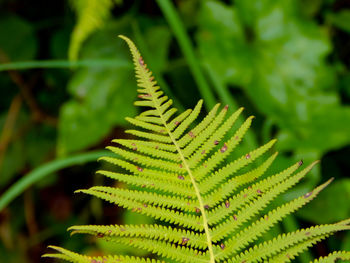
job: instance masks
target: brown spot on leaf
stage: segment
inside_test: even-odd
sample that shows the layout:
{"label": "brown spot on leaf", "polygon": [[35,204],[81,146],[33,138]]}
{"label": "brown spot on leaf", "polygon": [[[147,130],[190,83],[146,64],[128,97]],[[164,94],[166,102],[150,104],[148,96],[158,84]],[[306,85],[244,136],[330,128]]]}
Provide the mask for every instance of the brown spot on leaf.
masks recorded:
{"label": "brown spot on leaf", "polygon": [[222,243],[221,242],[220,247],[222,250],[225,249],[225,245]]}
{"label": "brown spot on leaf", "polygon": [[230,105],[225,105],[224,108],[226,110],[228,110],[229,106]]}
{"label": "brown spot on leaf", "polygon": [[201,154],[205,154],[206,151],[204,149],[201,153]]}
{"label": "brown spot on leaf", "polygon": [[138,60],[140,65],[143,66],[144,66],[144,61],[142,57],[140,57],[139,60]]}
{"label": "brown spot on leaf", "polygon": [[259,195],[263,193],[262,192],[260,189],[257,189],[257,192]]}
{"label": "brown spot on leaf", "polygon": [[237,220],[237,216],[235,215],[233,215],[233,218],[236,222]]}
{"label": "brown spot on leaf", "polygon": [[226,152],[228,148],[226,143],[224,143],[223,147],[220,149],[221,153],[222,153]]}
{"label": "brown spot on leaf", "polygon": [[229,208],[230,204],[231,203],[227,200],[225,203],[225,207],[228,208]]}
{"label": "brown spot on leaf", "polygon": [[219,143],[218,139],[217,141],[216,139],[214,142],[214,145],[218,145]]}
{"label": "brown spot on leaf", "polygon": [[179,121],[175,121],[174,123],[177,127],[179,125]]}
{"label": "brown spot on leaf", "polygon": [[101,238],[105,236],[103,233],[99,233],[98,232],[97,237]]}
{"label": "brown spot on leaf", "polygon": [[307,198],[311,196],[313,192],[312,191],[307,193],[304,195],[304,198]]}
{"label": "brown spot on leaf", "polygon": [[200,213],[200,209],[199,208],[195,208],[195,212],[198,213]]}
{"label": "brown spot on leaf", "polygon": [[180,175],[179,174],[178,179],[183,180],[184,180],[184,176]]}
{"label": "brown spot on leaf", "polygon": [[143,205],[145,208],[149,206],[147,204],[143,204]]}
{"label": "brown spot on leaf", "polygon": [[195,136],[191,130],[188,134],[191,138],[194,138]]}
{"label": "brown spot on leaf", "polygon": [[308,236],[312,233],[309,232],[306,232],[305,235]]}
{"label": "brown spot on leaf", "polygon": [[189,238],[183,237],[182,239],[182,243],[180,244],[185,245],[189,240]]}
{"label": "brown spot on leaf", "polygon": [[248,159],[252,158],[251,157],[250,154],[246,154],[245,158]]}
{"label": "brown spot on leaf", "polygon": [[137,165],[137,170],[141,172],[143,171],[143,168],[138,166]]}
{"label": "brown spot on leaf", "polygon": [[300,160],[298,163],[299,167],[302,165],[303,165],[303,160]]}
{"label": "brown spot on leaf", "polygon": [[204,207],[207,211],[209,209],[209,205],[204,205]]}

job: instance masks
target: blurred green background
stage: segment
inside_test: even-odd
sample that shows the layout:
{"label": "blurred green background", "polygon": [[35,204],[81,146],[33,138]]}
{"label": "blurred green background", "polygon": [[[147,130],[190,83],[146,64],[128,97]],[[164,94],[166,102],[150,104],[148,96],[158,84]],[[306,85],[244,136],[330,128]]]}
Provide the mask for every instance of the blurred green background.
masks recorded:
{"label": "blurred green background", "polygon": [[[106,164],[91,162],[103,154],[102,150],[114,137],[125,137],[124,130],[129,126],[123,118],[136,115],[137,109],[132,104],[136,96],[136,85],[129,52],[124,42],[116,37],[121,33],[134,40],[161,86],[175,102],[180,110],[194,106],[198,99],[204,98],[207,111],[217,102],[230,105],[231,110],[241,106],[245,107],[245,116],[256,115],[254,125],[240,148],[240,152],[251,150],[275,137],[279,140],[275,149],[280,153],[271,172],[279,170],[300,159],[307,163],[320,158],[321,162],[310,174],[307,179],[281,198],[287,200],[305,192],[332,177],[336,180],[315,200],[272,231],[290,231],[298,227],[337,221],[350,217],[350,106],[350,2],[345,0],[260,0],[256,1],[156,0],[123,1],[119,0],[84,0],[48,1],[0,0],[0,195],[17,183],[16,189],[0,202],[0,262],[38,262],[50,243],[89,254],[136,252],[81,236],[70,237],[66,229],[73,224],[145,223],[144,217],[134,215],[116,207],[82,195],[73,195],[74,190],[96,184],[113,183],[93,174],[95,170]],[[325,255],[336,249],[350,249],[350,232],[339,234],[319,244],[301,257],[300,262],[307,262],[308,257]]]}

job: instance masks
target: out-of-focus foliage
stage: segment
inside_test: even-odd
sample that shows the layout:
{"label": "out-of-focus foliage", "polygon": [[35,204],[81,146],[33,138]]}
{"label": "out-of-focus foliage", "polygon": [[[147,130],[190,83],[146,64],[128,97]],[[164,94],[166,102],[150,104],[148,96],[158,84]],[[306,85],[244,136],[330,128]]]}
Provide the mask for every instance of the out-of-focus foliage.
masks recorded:
{"label": "out-of-focus foliage", "polygon": [[208,64],[210,69],[214,71],[225,83],[242,87],[259,111],[265,115],[280,128],[278,135],[280,149],[290,151],[296,148],[308,151],[316,151],[322,154],[330,150],[338,148],[350,142],[350,107],[341,105],[335,83],[335,71],[326,63],[325,58],[331,51],[330,41],[324,31],[312,21],[301,18],[294,1],[267,1],[254,5],[246,1],[235,1],[235,6],[231,7],[216,1],[204,1],[200,13],[200,30],[198,34],[198,40],[203,62]]}
{"label": "out-of-focus foliage", "polygon": [[[199,90],[182,51],[183,49],[164,10],[159,8],[156,1],[96,1],[90,0],[42,1],[1,0],[0,5],[0,70],[3,63],[22,62],[56,60],[67,64],[67,68],[49,68],[7,71],[0,71],[0,195],[30,170],[58,157],[67,157],[80,152],[103,147],[113,138],[120,137],[121,131],[127,127],[123,117],[136,115],[131,104],[136,96],[132,73],[127,50],[116,36],[122,33],[134,40],[162,86],[181,108],[191,108],[199,98]],[[159,0],[174,3],[178,15],[188,38],[206,81],[210,86],[213,101],[225,100],[247,108],[246,112],[257,116],[253,129],[253,140],[260,144],[276,136],[280,139],[276,146],[280,153],[277,159],[277,169],[283,168],[293,160],[303,159],[305,163],[321,158],[321,163],[309,178],[292,194],[282,198],[287,199],[309,190],[318,183],[332,177],[336,179],[321,195],[298,214],[298,224],[333,222],[350,216],[349,206],[346,202],[349,193],[350,123],[350,62],[349,3],[339,0],[283,0],[243,1],[183,0],[177,1]],[[123,211],[112,208],[107,205],[78,196],[72,196],[73,191],[96,183],[100,178],[93,179],[92,171],[99,168],[96,164],[67,169],[48,176],[0,212],[0,262],[39,262],[47,244],[56,244],[84,253],[94,254],[101,250],[109,250],[102,244],[87,251],[81,251],[86,245],[68,237],[65,228],[74,224],[129,222],[123,216]],[[314,250],[321,254],[328,250],[350,249],[350,234],[340,235]],[[89,66],[69,68],[68,53],[71,57]],[[275,229],[293,230],[292,224],[286,224]],[[121,62],[121,66],[112,66]]]}
{"label": "out-of-focus foliage", "polygon": [[83,43],[90,35],[104,24],[110,14],[110,10],[113,4],[113,0],[70,0],[71,4],[77,15],[77,22],[72,33],[69,51],[69,59],[74,60],[78,59],[79,51]]}

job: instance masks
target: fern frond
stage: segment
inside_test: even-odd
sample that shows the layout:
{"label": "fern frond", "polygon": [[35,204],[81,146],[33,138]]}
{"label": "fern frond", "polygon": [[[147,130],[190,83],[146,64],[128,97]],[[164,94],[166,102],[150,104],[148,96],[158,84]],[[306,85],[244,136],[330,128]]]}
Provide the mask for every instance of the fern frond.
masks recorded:
{"label": "fern frond", "polygon": [[327,263],[336,262],[338,260],[350,260],[350,252],[341,251],[337,251],[337,252],[330,253],[329,255],[325,257],[321,257],[321,258],[315,260],[314,263]]}
{"label": "fern frond", "polygon": [[165,179],[155,179],[140,177],[134,175],[117,173],[113,172],[105,171],[97,171],[97,173],[101,174],[113,179],[135,186],[138,186],[142,188],[146,188],[152,190],[160,190],[166,192],[170,194],[175,195],[186,197],[190,199],[194,198],[195,196],[191,188],[187,187],[178,180],[179,182],[170,181]]}
{"label": "fern frond", "polygon": [[116,225],[105,226],[103,225],[98,226],[96,225],[85,225],[81,226],[74,226],[69,228],[68,230],[72,231],[71,234],[87,234],[94,235],[100,238],[116,238],[120,236],[127,237],[140,237],[158,240],[168,241],[169,242],[180,245],[184,245],[201,249],[203,249],[206,247],[206,243],[205,236],[202,234],[194,233],[190,231],[171,227],[167,226],[157,225],[122,225],[124,226]]}
{"label": "fern frond", "polygon": [[138,213],[147,215],[166,222],[172,223],[199,231],[202,231],[204,227],[202,218],[198,216],[186,214],[154,205],[148,205],[142,202],[135,200],[134,198],[130,199],[123,197],[119,196],[115,197],[107,193],[102,192],[91,189],[85,190],[79,190],[78,192],[86,193],[107,201],[111,203],[117,204],[122,207],[126,208]]}
{"label": "fern frond", "polygon": [[[280,235],[272,240],[264,242],[242,253],[231,262],[241,262],[245,260],[247,262],[254,261],[258,261],[272,256],[286,248],[315,237],[321,236],[344,230],[349,230],[350,226],[339,225],[337,224],[330,225],[322,225],[300,230],[286,234]],[[217,258],[224,258],[224,253],[221,253]]]}
{"label": "fern frond", "polygon": [[51,254],[47,254],[43,255],[43,257],[47,257],[61,259],[74,263],[113,263],[117,262],[134,263],[161,263],[165,261],[161,261],[153,259],[136,257],[120,256],[114,256],[94,257],[84,256],[56,246],[49,246],[49,248],[51,248],[61,253]]}
{"label": "fern frond", "polygon": [[246,228],[226,242],[226,248],[232,248],[232,253],[246,246],[250,243],[256,240],[262,234],[268,230],[279,221],[283,219],[284,217],[300,208],[309,202],[317,196],[332,180],[332,179],[314,189],[312,193],[309,197],[305,198],[304,195],[289,202],[269,212],[258,220],[250,224],[250,226]]}
{"label": "fern frond", "polygon": [[[196,123],[204,101],[199,101],[194,109],[186,111],[176,116],[177,110],[172,107],[172,101],[163,94],[133,42],[128,38],[121,36],[127,43],[132,54],[137,80],[139,98],[135,105],[145,107],[145,111],[133,118],[126,119],[137,128],[126,131],[138,138],[113,140],[119,145],[106,147],[117,155],[114,157],[104,157],[99,159],[117,166],[119,172],[105,171],[97,171],[102,175],[125,183],[133,188],[129,189],[101,186],[96,186],[78,192],[89,194],[135,212],[146,215],[158,220],[156,224],[146,225],[76,226],[71,227],[72,234],[79,233],[92,235],[110,242],[127,245],[176,262],[281,262],[288,262],[304,250],[321,240],[338,231],[350,229],[350,219],[333,224],[317,226],[277,236],[271,240],[263,242],[259,238],[284,218],[312,200],[329,184],[331,180],[317,187],[313,191],[266,211],[268,206],[280,195],[301,181],[317,162],[301,170],[302,160],[277,173],[265,175],[276,158],[277,153],[271,154],[252,170],[250,165],[269,152],[277,140],[272,140],[264,145],[245,154],[233,161],[229,158],[231,154],[239,145],[253,121],[253,117],[248,117],[240,127],[235,128],[235,124],[244,109],[242,108],[228,115],[228,107],[217,104],[200,122]],[[79,255],[63,249],[56,248],[61,254],[47,255],[76,262],[87,262],[93,260],[107,262],[114,257],[93,258]],[[116,257],[114,261],[131,262],[144,262],[139,258]],[[331,254],[330,259],[337,257]],[[248,169],[241,173],[242,168]]]}
{"label": "fern frond", "polygon": [[111,196],[111,198],[120,198],[133,199],[137,201],[144,202],[144,206],[151,204],[160,207],[175,208],[184,212],[194,212],[196,207],[199,205],[197,200],[189,200],[187,196],[186,198],[173,196],[166,196],[161,194],[150,192],[143,192],[135,190],[131,190],[113,187],[96,186],[87,190],[89,191],[93,191],[97,193],[99,192],[107,194]]}
{"label": "fern frond", "polygon": [[269,262],[271,263],[280,262],[290,262],[297,256],[304,251],[310,247],[323,240],[330,236],[329,234],[325,234],[327,235],[322,235],[311,238],[305,241],[301,242],[286,249],[269,258]]}
{"label": "fern frond", "polygon": [[235,192],[237,188],[241,186],[257,180],[263,175],[275,159],[278,153],[275,153],[266,160],[265,162],[255,169],[240,175],[238,175],[225,182],[223,182],[216,187],[215,190],[205,195],[208,202],[209,207],[214,207],[220,202],[225,202],[226,207],[230,203],[225,199],[229,196],[232,196]]}

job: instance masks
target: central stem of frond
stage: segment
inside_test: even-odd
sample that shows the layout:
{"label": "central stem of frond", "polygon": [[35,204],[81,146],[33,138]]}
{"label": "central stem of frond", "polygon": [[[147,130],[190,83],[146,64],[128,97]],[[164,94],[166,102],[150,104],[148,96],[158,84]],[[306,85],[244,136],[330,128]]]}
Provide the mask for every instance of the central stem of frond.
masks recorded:
{"label": "central stem of frond", "polygon": [[195,190],[196,195],[199,202],[199,207],[203,220],[203,225],[207,240],[208,249],[210,257],[210,259],[209,263],[215,263],[214,253],[213,248],[211,237],[209,230],[208,221],[205,211],[205,205],[203,201],[200,193],[199,188],[194,177],[187,161],[181,149],[164,119],[163,114],[161,114],[160,107],[160,106],[154,98],[155,93],[151,92],[153,102],[156,108],[165,128],[177,150],[179,154],[184,166],[187,171],[192,183]]}

